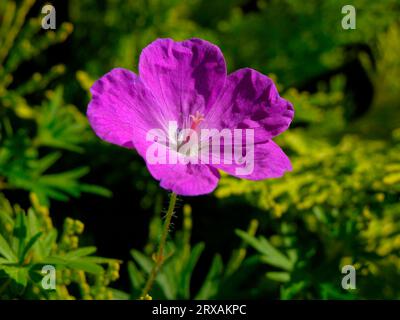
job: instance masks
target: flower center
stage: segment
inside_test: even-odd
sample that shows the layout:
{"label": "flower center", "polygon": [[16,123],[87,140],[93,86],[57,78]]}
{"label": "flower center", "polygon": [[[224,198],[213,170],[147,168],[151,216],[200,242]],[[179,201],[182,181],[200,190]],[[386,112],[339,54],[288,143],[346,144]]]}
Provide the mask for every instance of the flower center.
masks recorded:
{"label": "flower center", "polygon": [[184,143],[187,143],[190,139],[191,135],[197,128],[200,123],[204,120],[204,116],[198,111],[196,111],[195,115],[191,115],[188,117],[192,120],[190,128],[192,131],[188,134],[184,140]]}
{"label": "flower center", "polygon": [[195,111],[197,112],[193,115],[191,115],[189,116],[190,120],[190,130],[187,134],[181,141],[182,142],[178,144],[178,150],[183,146],[190,141],[191,137],[193,134],[198,128],[200,123],[204,120],[204,116],[198,111]]}

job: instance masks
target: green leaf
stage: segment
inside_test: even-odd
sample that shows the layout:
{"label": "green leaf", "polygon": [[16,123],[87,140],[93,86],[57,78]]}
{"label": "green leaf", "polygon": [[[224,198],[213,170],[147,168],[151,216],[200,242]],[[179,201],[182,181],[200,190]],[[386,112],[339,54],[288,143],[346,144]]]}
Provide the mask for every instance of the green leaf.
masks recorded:
{"label": "green leaf", "polygon": [[[158,274],[156,278],[156,283],[159,285],[167,299],[174,299],[175,297],[174,290],[173,286],[169,283],[168,279],[162,269]],[[134,259],[144,271],[148,274],[150,274],[152,268],[154,263],[153,261],[144,255],[140,252],[136,250],[131,250],[131,254]]]}
{"label": "green leaf", "polygon": [[83,258],[80,259],[69,261],[65,264],[69,267],[73,269],[80,270],[97,275],[103,272],[104,272],[104,270],[100,265],[87,261]]}
{"label": "green leaf", "polygon": [[0,222],[4,223],[3,224],[3,225],[8,224],[13,227],[14,223],[14,221],[12,217],[13,210],[10,204],[3,194],[0,193]]}
{"label": "green leaf", "polygon": [[46,146],[54,148],[59,148],[76,152],[82,152],[83,148],[79,145],[85,140],[85,132],[87,127],[87,123],[79,112],[75,107],[69,105],[65,105],[63,99],[63,87],[57,87],[51,100],[41,105],[39,111],[36,116],[38,131],[37,141],[42,146]]}
{"label": "green leaf", "polygon": [[320,287],[322,299],[326,300],[333,299],[350,300],[355,299],[355,297],[354,292],[350,291],[349,291],[345,293],[341,292],[340,289],[337,288],[330,283],[323,283],[319,285],[321,286]]}
{"label": "green leaf", "polygon": [[222,259],[220,255],[216,255],[213,260],[209,271],[203,284],[195,298],[199,300],[211,299],[215,296],[218,291],[222,273],[223,271],[223,264]]}
{"label": "green leaf", "polygon": [[21,286],[25,288],[27,284],[29,276],[28,271],[29,270],[23,267],[7,266],[1,265],[0,268],[2,270],[13,280],[17,283],[16,284]]}
{"label": "green leaf", "polygon": [[29,251],[35,244],[40,237],[41,237],[42,233],[43,232],[39,232],[31,238],[26,245],[21,253],[19,261],[20,261],[20,264],[22,264],[26,256]]}
{"label": "green leaf", "polygon": [[258,251],[261,255],[260,259],[264,262],[273,266],[281,268],[288,271],[292,270],[293,266],[293,262],[269,243],[268,240],[262,237],[256,238],[241,230],[236,230],[235,233],[251,246]]}
{"label": "green leaf", "polygon": [[21,256],[22,253],[24,248],[24,244],[26,240],[27,236],[27,225],[25,213],[19,212],[16,217],[16,222],[14,227],[13,236],[14,234],[13,245],[14,251],[16,251],[18,256]]}
{"label": "green leaf", "polygon": [[29,235],[32,236],[36,234],[40,231],[40,224],[32,208],[31,207],[28,211],[27,219],[28,229]]}
{"label": "green leaf", "polygon": [[18,260],[16,256],[7,242],[1,234],[0,235],[0,254],[9,261],[12,262],[17,262]]}
{"label": "green leaf", "polygon": [[281,294],[281,299],[284,300],[293,299],[298,293],[306,288],[307,284],[305,281],[301,281],[291,285],[291,286],[287,288],[281,287],[281,291],[280,296]]}
{"label": "green leaf", "polygon": [[40,261],[41,262],[36,264],[44,265],[47,264],[51,265],[66,266],[69,262],[68,260],[61,258],[63,257],[55,256],[50,256],[52,257],[47,257]]}
{"label": "green leaf", "polygon": [[266,256],[261,256],[260,259],[263,262],[272,266],[273,266],[284,269],[284,270],[291,271],[293,267],[291,262],[285,258],[283,258],[277,255],[271,255],[273,254]]}
{"label": "green leaf", "polygon": [[62,154],[59,152],[55,152],[51,153],[38,160],[35,164],[36,174],[42,175],[44,172],[57,162],[57,160],[61,158]]}
{"label": "green leaf", "polygon": [[112,288],[108,288],[109,292],[110,290],[112,294],[112,300],[128,300],[130,299],[130,295],[127,293],[123,291]]}
{"label": "green leaf", "polygon": [[287,272],[267,272],[266,274],[267,278],[268,278],[275,281],[282,282],[288,282],[290,279],[290,274]]}
{"label": "green leaf", "polygon": [[103,187],[95,185],[87,184],[81,184],[80,187],[82,192],[84,192],[99,195],[105,197],[110,197],[112,196],[112,192],[109,190]]}
{"label": "green leaf", "polygon": [[96,252],[97,250],[97,248],[93,246],[88,246],[90,247],[83,247],[69,252],[65,254],[64,258],[70,260],[77,258],[85,256],[87,256]]}
{"label": "green leaf", "polygon": [[48,234],[41,238],[40,240],[40,244],[43,256],[43,257],[47,257],[50,255],[51,251],[52,250],[57,238],[57,229],[51,229]]}
{"label": "green leaf", "polygon": [[0,256],[0,264],[8,264],[15,263],[8,260],[9,259],[1,258]]}
{"label": "green leaf", "polygon": [[181,298],[189,299],[190,297],[190,282],[193,270],[198,261],[199,258],[205,247],[204,243],[197,243],[193,248],[190,255],[188,262],[184,265],[180,275],[180,284],[178,288],[180,295]]}
{"label": "green leaf", "polygon": [[129,261],[128,264],[128,272],[130,280],[132,286],[135,291],[140,292],[140,291],[145,283],[145,280],[142,273],[138,270],[136,266],[133,262]]}
{"label": "green leaf", "polygon": [[[39,222],[33,209],[31,207],[28,211],[27,219],[28,229],[28,233],[30,237],[31,237],[40,232],[41,226]],[[43,235],[43,236],[39,238],[37,243],[33,248],[34,253],[36,257],[40,259],[49,254],[45,254],[45,251],[43,245],[43,239],[48,235]]]}
{"label": "green leaf", "polygon": [[98,264],[106,264],[116,262],[121,262],[121,261],[116,259],[108,258],[93,256],[85,256],[85,261],[86,261]]}

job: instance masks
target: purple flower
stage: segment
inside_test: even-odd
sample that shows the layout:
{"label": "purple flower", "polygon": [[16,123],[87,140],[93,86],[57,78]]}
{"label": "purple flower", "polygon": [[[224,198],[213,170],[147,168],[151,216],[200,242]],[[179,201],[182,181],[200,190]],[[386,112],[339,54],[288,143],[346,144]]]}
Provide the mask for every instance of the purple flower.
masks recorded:
{"label": "purple flower", "polygon": [[[288,158],[272,138],[286,130],[289,126],[294,114],[293,105],[280,97],[276,87],[270,78],[250,68],[241,69],[227,75],[225,60],[219,48],[209,42],[199,39],[193,39],[177,42],[170,39],[158,39],[143,49],[139,62],[139,75],[125,69],[118,68],[112,70],[95,82],[91,89],[92,99],[89,104],[87,113],[90,124],[97,135],[108,142],[129,148],[134,148],[145,160],[148,168],[153,177],[160,181],[161,187],[181,195],[197,195],[211,193],[216,187],[220,177],[218,169],[238,177],[254,180],[280,177],[292,168]],[[182,156],[183,145],[193,138],[191,133],[204,132],[202,129],[213,129],[232,133],[232,138],[240,129],[253,132],[253,138],[249,140],[242,135],[238,136],[239,140],[223,140],[227,143],[211,152],[210,157],[219,161],[180,163],[154,163],[148,159],[148,150],[156,143]],[[206,142],[214,141],[211,136],[205,137],[201,135],[194,147],[201,150]],[[149,132],[155,129],[164,132],[166,138],[155,137],[149,139]],[[176,130],[171,137],[169,123],[176,123]],[[231,154],[230,161],[224,161],[220,154]],[[240,161],[231,161],[239,155]],[[236,148],[240,141],[243,148]]]}

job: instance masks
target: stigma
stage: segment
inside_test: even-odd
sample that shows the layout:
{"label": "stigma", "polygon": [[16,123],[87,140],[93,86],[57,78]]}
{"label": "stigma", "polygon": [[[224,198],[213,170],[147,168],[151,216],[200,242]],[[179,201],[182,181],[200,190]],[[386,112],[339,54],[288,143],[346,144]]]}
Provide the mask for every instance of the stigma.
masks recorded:
{"label": "stigma", "polygon": [[[198,128],[199,124],[204,120],[204,116],[198,111],[196,111],[195,115],[190,115],[189,117],[191,121],[190,129],[194,131]],[[190,138],[192,131],[191,131],[184,140],[183,143],[183,144],[187,143],[190,139]]]}
{"label": "stigma", "polygon": [[196,129],[200,123],[204,120],[204,116],[198,111],[196,111],[195,115],[191,115],[189,116],[192,122],[191,121],[191,125],[190,129],[195,130],[197,130]]}

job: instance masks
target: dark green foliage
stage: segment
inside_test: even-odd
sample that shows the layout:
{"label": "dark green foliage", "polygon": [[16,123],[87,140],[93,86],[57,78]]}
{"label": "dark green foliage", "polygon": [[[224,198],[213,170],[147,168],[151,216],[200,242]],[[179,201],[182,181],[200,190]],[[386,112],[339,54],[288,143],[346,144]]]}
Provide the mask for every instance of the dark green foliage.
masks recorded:
{"label": "dark green foliage", "polygon": [[[85,299],[96,298],[113,298],[113,291],[107,288],[108,284],[119,277],[119,261],[93,256],[96,251],[96,247],[79,247],[79,236],[83,231],[84,226],[80,221],[66,218],[61,234],[53,227],[48,208],[40,205],[35,194],[31,194],[33,206],[26,212],[16,205],[13,208],[4,196],[0,196],[0,295],[4,298],[31,298],[66,299],[81,298]],[[42,286],[42,280],[46,273],[42,274],[42,268],[48,265],[55,267],[57,284],[55,290],[48,290]],[[68,292],[72,282],[78,285],[79,291],[73,295]]]}

